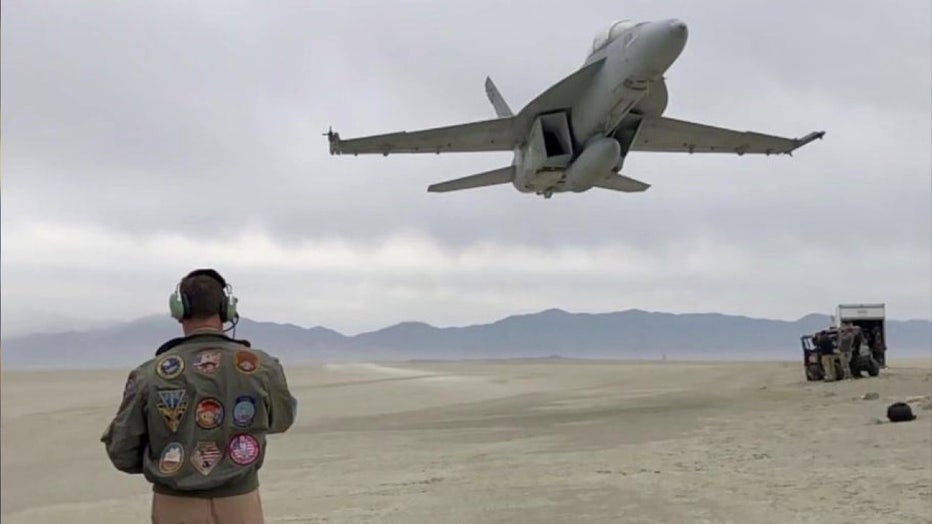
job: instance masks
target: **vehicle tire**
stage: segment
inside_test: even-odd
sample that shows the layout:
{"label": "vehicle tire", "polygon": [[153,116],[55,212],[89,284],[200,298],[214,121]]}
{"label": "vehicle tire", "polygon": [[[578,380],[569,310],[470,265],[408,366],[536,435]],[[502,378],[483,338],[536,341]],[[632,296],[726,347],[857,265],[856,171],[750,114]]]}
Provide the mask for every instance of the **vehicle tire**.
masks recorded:
{"label": "vehicle tire", "polygon": [[860,363],[856,364],[852,363],[851,369],[853,378],[860,379],[858,378],[863,378],[863,377],[862,373],[864,369]]}
{"label": "vehicle tire", "polygon": [[824,378],[818,366],[814,364],[811,364],[806,367],[806,377],[807,381],[818,381]]}
{"label": "vehicle tire", "polygon": [[871,357],[868,361],[867,369],[868,373],[871,377],[875,377],[879,375],[880,367],[879,363]]}

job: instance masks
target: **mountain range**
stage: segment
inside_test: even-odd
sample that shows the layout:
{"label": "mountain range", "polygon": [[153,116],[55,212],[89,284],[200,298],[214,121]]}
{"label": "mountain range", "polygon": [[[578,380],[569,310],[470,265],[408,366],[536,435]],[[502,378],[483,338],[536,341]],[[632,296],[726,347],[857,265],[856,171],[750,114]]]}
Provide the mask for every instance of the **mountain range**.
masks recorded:
{"label": "mountain range", "polygon": [[[375,331],[348,336],[324,327],[305,328],[296,325],[241,319],[234,334],[281,358],[284,364],[383,360],[525,358],[562,357],[566,358],[687,359],[795,360],[801,358],[800,337],[830,325],[831,317],[812,313],[792,322],[713,313],[677,314],[634,310],[606,313],[572,313],[554,308],[536,313],[511,316],[489,324],[442,328],[419,322],[405,322]],[[66,369],[132,367],[151,357],[161,343],[180,334],[180,326],[165,314],[85,331],[34,334],[2,340],[2,366],[7,369],[38,368],[61,368]],[[932,322],[924,320],[886,320],[888,346],[891,356],[932,356]]]}

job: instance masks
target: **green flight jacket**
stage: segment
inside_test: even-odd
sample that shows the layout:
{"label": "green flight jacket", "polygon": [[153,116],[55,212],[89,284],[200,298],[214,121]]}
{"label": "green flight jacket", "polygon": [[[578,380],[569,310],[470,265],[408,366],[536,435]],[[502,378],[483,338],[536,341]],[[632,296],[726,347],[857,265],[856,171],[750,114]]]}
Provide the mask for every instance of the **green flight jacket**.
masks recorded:
{"label": "green flight jacket", "polygon": [[266,435],[285,432],[293,423],[296,416],[297,401],[291,394],[280,362],[262,350],[251,348],[248,341],[231,339],[218,331],[173,339],[162,346],[153,358],[130,372],[116,416],[101,437],[110,460],[118,470],[132,474],[143,474],[152,484],[155,492],[178,496],[219,497],[248,493],[258,487],[258,474],[265,457]]}

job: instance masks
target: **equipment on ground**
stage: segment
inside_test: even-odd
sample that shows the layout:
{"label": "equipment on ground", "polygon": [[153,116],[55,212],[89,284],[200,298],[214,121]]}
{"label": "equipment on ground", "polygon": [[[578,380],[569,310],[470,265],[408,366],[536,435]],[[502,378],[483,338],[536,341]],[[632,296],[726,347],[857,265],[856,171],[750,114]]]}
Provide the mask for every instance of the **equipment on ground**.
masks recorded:
{"label": "equipment on ground", "polygon": [[916,417],[908,403],[901,402],[897,402],[889,405],[887,412],[888,419],[892,422],[901,422],[914,420]]}

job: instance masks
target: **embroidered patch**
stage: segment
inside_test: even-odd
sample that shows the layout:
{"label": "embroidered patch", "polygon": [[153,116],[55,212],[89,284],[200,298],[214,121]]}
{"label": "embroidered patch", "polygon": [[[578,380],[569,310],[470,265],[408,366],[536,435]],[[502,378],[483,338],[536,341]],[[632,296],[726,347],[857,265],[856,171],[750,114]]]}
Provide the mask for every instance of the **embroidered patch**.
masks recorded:
{"label": "embroidered patch", "polygon": [[228,448],[228,453],[231,460],[235,463],[242,466],[252,464],[258,458],[259,452],[259,444],[256,438],[248,434],[240,434],[233,437],[230,442]]}
{"label": "embroidered patch", "polygon": [[259,356],[253,352],[245,350],[239,350],[235,355],[235,365],[238,370],[246,374],[251,374],[255,372],[260,368]]}
{"label": "embroidered patch", "polygon": [[198,402],[196,409],[196,421],[198,426],[204,429],[214,429],[221,425],[224,417],[223,407],[220,401],[215,398],[206,398]]}
{"label": "embroidered patch", "polygon": [[199,441],[194,451],[191,455],[191,464],[203,475],[208,475],[215,467],[219,463],[223,456],[223,451],[212,441]]}
{"label": "embroidered patch", "polygon": [[191,365],[199,372],[205,374],[213,374],[219,369],[222,355],[222,351],[218,349],[207,349],[199,352],[195,357]]}
{"label": "embroidered patch", "polygon": [[159,360],[156,366],[156,372],[161,378],[169,380],[175,378],[181,374],[184,369],[184,361],[179,356],[173,355],[168,355]]}
{"label": "embroidered patch", "polygon": [[256,407],[254,398],[249,396],[240,396],[236,398],[232,413],[234,425],[241,427],[246,427],[252,424],[254,420],[256,411]]}
{"label": "embroidered patch", "polygon": [[182,389],[177,389],[173,390],[158,390],[159,400],[157,407],[159,413],[163,418],[171,431],[176,432],[180,425],[182,419],[187,407],[188,401],[186,397],[186,391]]}
{"label": "embroidered patch", "polygon": [[170,475],[178,472],[183,464],[184,456],[183,446],[179,443],[174,442],[168,444],[164,449],[161,455],[159,463],[159,471],[163,474]]}

